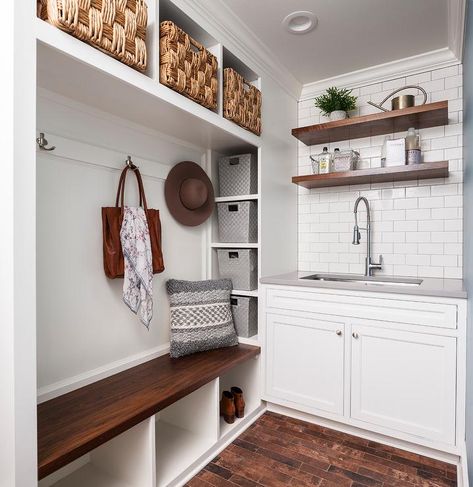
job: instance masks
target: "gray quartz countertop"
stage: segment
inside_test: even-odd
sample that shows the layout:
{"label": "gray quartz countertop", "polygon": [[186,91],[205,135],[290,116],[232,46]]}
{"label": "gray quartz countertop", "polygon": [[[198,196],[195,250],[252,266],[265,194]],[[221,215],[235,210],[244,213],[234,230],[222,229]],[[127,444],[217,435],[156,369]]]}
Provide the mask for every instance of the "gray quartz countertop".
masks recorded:
{"label": "gray quartz countertop", "polygon": [[386,284],[382,285],[369,283],[330,281],[323,281],[303,279],[303,278],[317,273],[313,272],[295,271],[291,273],[273,276],[263,277],[260,281],[264,284],[273,284],[291,286],[295,286],[341,290],[362,291],[421,296],[426,296],[452,298],[467,298],[467,294],[463,280],[459,279],[422,278],[422,283],[416,286],[399,286]]}

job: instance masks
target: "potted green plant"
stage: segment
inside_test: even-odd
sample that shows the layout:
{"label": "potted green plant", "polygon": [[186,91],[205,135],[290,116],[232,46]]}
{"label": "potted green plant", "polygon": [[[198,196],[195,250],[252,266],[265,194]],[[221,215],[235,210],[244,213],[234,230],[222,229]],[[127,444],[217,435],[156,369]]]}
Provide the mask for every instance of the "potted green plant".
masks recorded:
{"label": "potted green plant", "polygon": [[325,116],[329,116],[331,121],[346,119],[348,116],[347,112],[354,110],[356,106],[357,97],[351,94],[353,90],[345,89],[339,89],[335,87],[329,87],[325,93],[315,98],[314,103],[316,107],[320,109]]}

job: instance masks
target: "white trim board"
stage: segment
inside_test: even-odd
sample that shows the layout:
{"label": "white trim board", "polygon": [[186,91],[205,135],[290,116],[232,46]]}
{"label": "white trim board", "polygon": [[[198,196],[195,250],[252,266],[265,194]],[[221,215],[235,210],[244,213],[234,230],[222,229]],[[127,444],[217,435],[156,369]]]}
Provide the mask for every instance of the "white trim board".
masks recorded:
{"label": "white trim board", "polygon": [[169,342],[143,352],[138,353],[116,361],[112,362],[100,367],[57,382],[38,389],[37,396],[37,400],[38,404],[54,398],[108,377],[166,354],[169,352]]}
{"label": "white trim board", "polygon": [[101,167],[116,171],[121,171],[125,166],[126,156],[130,155],[135,163],[139,166],[142,176],[165,181],[171,166],[156,161],[152,161],[135,156],[133,153],[127,154],[115,151],[109,148],[100,147],[90,142],[81,141],[68,138],[47,130],[46,128],[39,128],[38,133],[43,131],[50,145],[56,145],[55,151],[48,152],[37,149],[37,155],[41,157],[52,158],[58,158],[73,163],[84,164]]}
{"label": "white trim board", "polygon": [[448,44],[450,49],[459,61],[462,62],[463,56],[464,39],[466,10],[466,0],[448,0]]}
{"label": "white trim board", "polygon": [[356,88],[367,85],[412,75],[423,72],[459,64],[460,62],[452,51],[448,48],[441,49],[406,58],[393,61],[340,75],[306,84],[302,88],[300,101],[306,100],[312,98],[321,92],[332,86],[336,86],[340,88]]}
{"label": "white trim board", "polygon": [[361,429],[354,426],[300,411],[273,403],[267,401],[267,411],[273,412],[328,428],[348,434],[380,443],[415,453],[452,464],[459,465],[460,455],[441,451],[420,445],[367,430]]}

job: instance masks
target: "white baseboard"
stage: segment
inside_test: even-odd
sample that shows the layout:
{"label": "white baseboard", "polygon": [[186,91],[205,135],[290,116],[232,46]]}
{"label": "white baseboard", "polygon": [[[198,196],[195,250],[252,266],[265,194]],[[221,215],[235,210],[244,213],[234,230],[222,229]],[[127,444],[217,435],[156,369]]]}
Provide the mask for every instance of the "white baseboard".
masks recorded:
{"label": "white baseboard", "polygon": [[97,381],[111,376],[115,374],[153,359],[166,354],[169,352],[169,343],[167,343],[148,350],[105,365],[100,367],[57,382],[44,387],[38,388],[37,397],[38,404],[54,398],[90,384]]}
{"label": "white baseboard", "polygon": [[342,423],[303,412],[283,406],[268,402],[267,405],[267,410],[273,412],[315,424],[376,442],[415,453],[452,464],[459,465],[460,460],[460,456],[456,454],[445,452],[409,442],[404,440],[394,438],[381,434],[358,428],[348,424]]}
{"label": "white baseboard", "polygon": [[468,461],[466,443],[464,443],[461,448],[462,451],[458,467],[457,483],[458,487],[469,487]]}

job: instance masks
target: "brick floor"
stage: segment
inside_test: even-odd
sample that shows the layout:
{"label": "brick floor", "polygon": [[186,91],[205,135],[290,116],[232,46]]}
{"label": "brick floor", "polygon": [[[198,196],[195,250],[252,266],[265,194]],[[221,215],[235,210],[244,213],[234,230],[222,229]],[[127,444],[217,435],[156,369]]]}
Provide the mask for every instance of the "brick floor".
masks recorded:
{"label": "brick floor", "polygon": [[266,413],[192,479],[188,482],[187,487],[262,487],[296,486],[345,487],[413,487],[456,487],[456,467],[436,460],[367,440],[273,413]]}

